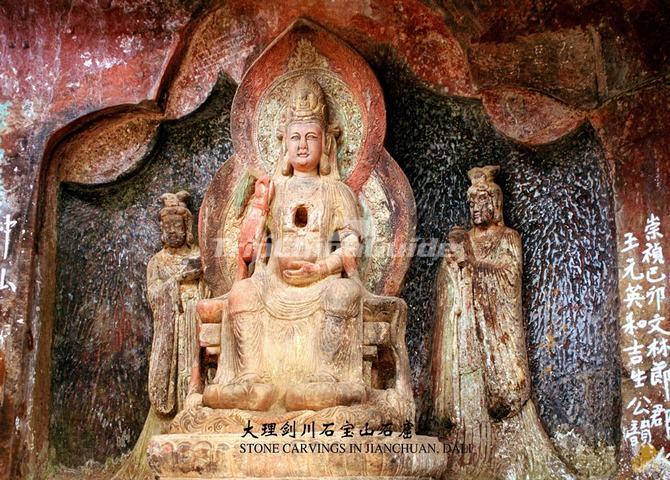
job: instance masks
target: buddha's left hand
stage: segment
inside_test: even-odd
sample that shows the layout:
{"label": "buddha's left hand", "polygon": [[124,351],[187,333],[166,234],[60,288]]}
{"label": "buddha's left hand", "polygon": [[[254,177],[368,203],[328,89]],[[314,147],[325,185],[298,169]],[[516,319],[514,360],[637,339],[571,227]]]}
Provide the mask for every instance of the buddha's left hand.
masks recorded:
{"label": "buddha's left hand", "polygon": [[285,278],[292,281],[292,283],[304,284],[314,283],[322,278],[322,273],[319,265],[315,263],[304,261],[293,261],[288,264],[288,268],[283,271]]}

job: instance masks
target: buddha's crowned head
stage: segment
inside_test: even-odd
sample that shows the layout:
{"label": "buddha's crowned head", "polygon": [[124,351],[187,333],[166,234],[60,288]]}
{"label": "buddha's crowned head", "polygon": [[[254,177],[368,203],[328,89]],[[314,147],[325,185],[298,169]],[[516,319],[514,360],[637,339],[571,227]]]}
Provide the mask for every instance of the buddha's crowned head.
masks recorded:
{"label": "buddha's crowned head", "polygon": [[283,157],[280,163],[280,171],[283,176],[300,175],[311,175],[332,176],[339,177],[336,162],[336,140],[340,132],[337,126],[329,122],[329,113],[325,94],[322,88],[315,79],[307,75],[302,75],[297,79],[288,96],[284,111],[278,136],[283,146]]}
{"label": "buddha's crowned head", "polygon": [[500,169],[499,166],[486,166],[482,167],[475,167],[468,171],[468,176],[471,182],[471,185],[467,192],[472,222],[476,226],[480,226],[484,227],[491,224],[503,225],[502,204],[502,192],[499,186],[494,181],[496,175]]}

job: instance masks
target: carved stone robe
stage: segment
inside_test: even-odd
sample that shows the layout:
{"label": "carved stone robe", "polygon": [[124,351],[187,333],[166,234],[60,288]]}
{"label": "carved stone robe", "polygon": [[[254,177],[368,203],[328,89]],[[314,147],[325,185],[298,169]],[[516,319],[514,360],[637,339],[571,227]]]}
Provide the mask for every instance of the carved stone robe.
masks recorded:
{"label": "carved stone robe", "polygon": [[147,267],[148,299],[154,316],[154,333],[149,368],[149,397],[152,405],[158,413],[173,416],[183,408],[183,404],[188,392],[193,362],[198,352],[197,335],[197,318],[196,305],[198,300],[205,297],[205,287],[203,282],[197,280],[185,282],[177,281],[177,274],[184,269],[183,261],[187,258],[199,255],[199,248],[185,248],[173,253],[165,249],[157,253],[150,261]]}
{"label": "carved stone robe", "polygon": [[490,415],[497,419],[516,415],[529,397],[530,388],[521,297],[522,253],[520,237],[516,231],[505,227],[475,241],[472,230],[468,234],[474,257],[473,261],[461,267],[448,258],[441,264],[438,297],[438,314],[434,340],[433,385],[434,402],[437,416],[452,424],[460,423],[464,403],[483,400]]}
{"label": "carved stone robe", "polygon": [[197,350],[196,324],[197,316],[195,308],[197,301],[208,294],[203,281],[178,282],[175,276],[184,269],[183,261],[190,256],[199,256],[199,249],[185,247],[172,253],[165,249],[157,253],[149,262],[147,268],[148,300],[153,313],[154,323],[154,332],[149,367],[149,396],[151,404],[143,429],[131,453],[121,465],[111,480],[149,480],[155,478],[147,462],[146,450],[152,436],[167,433],[171,421],[182,407],[188,392],[191,375],[191,369]]}
{"label": "carved stone robe", "polygon": [[469,234],[475,257],[472,274],[472,295],[477,335],[481,342],[481,352],[483,356],[487,406],[489,411],[494,418],[505,418],[517,414],[530,396],[530,385],[522,305],[522,246],[520,237],[515,230],[503,227],[484,240],[476,240]]}
{"label": "carved stone robe", "polygon": [[[360,317],[360,298],[364,289],[357,279],[341,278],[342,274],[331,275],[306,286],[298,286],[288,283],[281,272],[288,258],[317,262],[331,255],[331,240],[337,233],[343,244],[334,254],[347,249],[345,238],[350,235],[360,238],[360,233],[356,230],[360,215],[355,195],[344,182],[321,179],[305,182],[292,176],[288,179],[275,179],[276,196],[272,202],[265,227],[272,237],[272,251],[267,263],[259,262],[245,287],[248,291],[247,299],[241,309],[233,308],[231,314],[238,318],[253,311],[253,322],[246,322],[248,332],[237,336],[239,342],[253,343],[261,372],[273,382],[279,384],[300,383],[320,365],[319,353],[337,345],[345,358],[339,358],[338,376],[341,380],[362,381],[362,347],[352,347],[361,343],[362,321],[344,322],[349,326],[332,329],[332,338],[328,338],[330,330],[323,311],[330,310],[342,318]],[[299,206],[306,209],[305,223],[296,225],[296,211]]]}
{"label": "carved stone robe", "polygon": [[477,236],[474,229],[467,232],[465,251],[471,250],[470,261],[460,265],[447,256],[440,267],[438,279],[437,311],[432,358],[433,415],[436,421],[434,426],[448,435],[448,441],[473,446],[472,451],[454,457],[445,478],[480,480],[518,478],[574,480],[573,474],[557,454],[540,421],[530,395],[530,378],[525,340],[522,306],[522,253],[521,240],[517,232],[507,227],[490,227]]}

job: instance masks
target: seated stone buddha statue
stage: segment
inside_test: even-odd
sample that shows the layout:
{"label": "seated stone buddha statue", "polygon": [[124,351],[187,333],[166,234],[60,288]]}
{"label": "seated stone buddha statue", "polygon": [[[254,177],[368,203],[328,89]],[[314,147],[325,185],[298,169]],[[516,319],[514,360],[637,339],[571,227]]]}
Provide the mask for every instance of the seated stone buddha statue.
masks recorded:
{"label": "seated stone buddha statue", "polygon": [[330,122],[327,102],[323,89],[313,77],[304,74],[297,77],[285,101],[278,137],[282,145],[282,154],[273,175],[256,179],[253,193],[243,210],[238,247],[237,277],[230,291],[222,297],[201,301],[197,308],[204,323],[221,322],[221,353],[215,379],[204,388],[202,403],[206,408],[285,413],[358,406],[358,415],[346,416],[376,423],[396,423],[413,419],[414,408],[406,371],[398,382],[405,389],[402,398],[387,404],[403,405],[400,409],[389,407],[377,398],[383,390],[370,388],[364,377],[364,323],[366,310],[369,318],[383,310],[390,318],[401,313],[402,369],[408,369],[404,343],[404,302],[398,298],[376,296],[366,290],[359,277],[358,265],[362,243],[362,223],[361,210],[354,192],[340,179],[336,151],[340,127]]}

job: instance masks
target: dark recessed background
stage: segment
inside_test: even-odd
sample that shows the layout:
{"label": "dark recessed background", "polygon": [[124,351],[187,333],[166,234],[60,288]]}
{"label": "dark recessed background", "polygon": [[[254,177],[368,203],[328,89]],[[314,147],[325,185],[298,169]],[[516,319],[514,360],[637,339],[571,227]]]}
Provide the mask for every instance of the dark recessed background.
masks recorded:
{"label": "dark recessed background", "polygon": [[[385,92],[388,114],[387,148],[409,178],[418,205],[418,238],[445,240],[449,227],[468,224],[465,195],[468,184],[466,171],[474,165],[501,164],[500,184],[505,194],[505,222],[522,234],[524,249],[524,304],[534,395],[544,422],[550,432],[572,427],[592,443],[601,440],[614,445],[617,435],[620,373],[617,349],[615,252],[612,194],[601,147],[592,129],[587,125],[558,142],[533,152],[497,134],[478,101],[449,98],[435,94],[415,82],[396,61],[377,59],[374,67]],[[222,78],[204,106],[188,117],[162,125],[155,149],[142,171],[115,185],[90,191],[64,185],[59,198],[57,299],[53,349],[52,403],[50,434],[57,461],[69,465],[81,465],[91,458],[102,461],[131,449],[141,429],[148,406],[146,383],[153,322],[146,301],[146,262],[160,247],[157,217],[160,193],[187,188],[193,195],[194,216],[213,174],[232,154],[229,127],[229,110],[236,86]],[[429,343],[434,314],[435,278],[440,258],[415,258],[403,295],[409,306],[407,341],[418,405],[425,408]]]}

